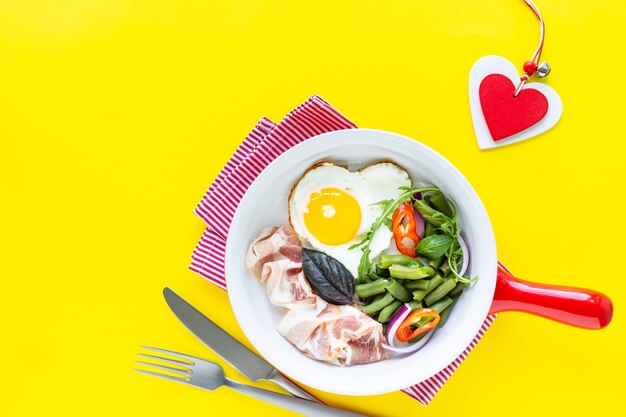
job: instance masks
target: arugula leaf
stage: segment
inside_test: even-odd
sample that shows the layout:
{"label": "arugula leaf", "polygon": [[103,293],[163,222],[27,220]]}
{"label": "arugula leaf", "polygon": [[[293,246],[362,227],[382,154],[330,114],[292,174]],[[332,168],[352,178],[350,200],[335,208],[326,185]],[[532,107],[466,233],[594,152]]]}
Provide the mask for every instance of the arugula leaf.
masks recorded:
{"label": "arugula leaf", "polygon": [[381,205],[385,206],[394,200],[382,200],[377,202],[369,204],[369,206],[372,206]]}
{"label": "arugula leaf", "polygon": [[441,230],[446,234],[455,238],[458,238],[460,233],[460,229],[457,222],[456,223],[456,219],[449,219],[449,220],[445,222],[440,226],[440,230]]}
{"label": "arugula leaf", "polygon": [[364,283],[369,275],[372,271],[372,266],[370,262],[369,257],[370,252],[369,243],[364,247],[362,249],[363,253],[361,258],[359,264],[357,272],[358,272],[358,276],[357,283]]}
{"label": "arugula leaf", "polygon": [[478,280],[478,277],[471,278],[463,277],[458,273],[458,269],[459,265],[462,261],[464,254],[457,240],[453,244],[450,248],[447,254],[447,260],[450,270],[455,277],[457,281],[462,283],[469,284],[474,282]]}
{"label": "arugula leaf", "polygon": [[351,250],[359,247],[363,245],[368,242],[369,238],[370,240],[369,232],[368,232],[363,240],[350,246],[347,250]]}

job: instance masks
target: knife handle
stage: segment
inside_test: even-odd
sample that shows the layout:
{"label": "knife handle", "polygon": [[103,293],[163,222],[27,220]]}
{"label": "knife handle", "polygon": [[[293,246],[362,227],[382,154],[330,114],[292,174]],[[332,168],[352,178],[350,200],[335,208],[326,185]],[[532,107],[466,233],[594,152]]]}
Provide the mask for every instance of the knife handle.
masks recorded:
{"label": "knife handle", "polygon": [[269,380],[277,384],[289,392],[297,397],[316,402],[321,403],[322,402],[305,391],[298,386],[294,383],[285,377],[279,372],[275,371],[273,375]]}
{"label": "knife handle", "polygon": [[287,395],[281,394],[236,382],[228,379],[226,385],[233,389],[250,396],[278,406],[303,415],[311,417],[365,417],[365,416],[347,411],[331,407],[318,403]]}

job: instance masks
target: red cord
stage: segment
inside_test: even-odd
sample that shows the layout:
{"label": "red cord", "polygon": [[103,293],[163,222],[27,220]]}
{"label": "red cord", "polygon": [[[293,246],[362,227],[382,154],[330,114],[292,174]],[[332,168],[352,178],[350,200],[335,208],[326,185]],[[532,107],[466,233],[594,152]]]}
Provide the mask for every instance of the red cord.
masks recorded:
{"label": "red cord", "polygon": [[535,71],[537,66],[538,66],[544,44],[545,34],[545,23],[539,10],[531,0],[524,0],[525,2],[537,17],[540,23],[540,38],[538,46],[531,58],[529,62],[533,63],[535,64],[534,69],[531,73],[524,73],[520,78],[520,82],[515,90],[514,97],[518,95],[522,88],[525,83]]}
{"label": "red cord", "polygon": [[540,24],[540,37],[539,44],[536,50],[531,59],[531,61],[538,65],[541,55],[544,43],[545,31],[545,23],[540,12],[531,0],[524,0],[526,4],[530,7],[539,20]]}

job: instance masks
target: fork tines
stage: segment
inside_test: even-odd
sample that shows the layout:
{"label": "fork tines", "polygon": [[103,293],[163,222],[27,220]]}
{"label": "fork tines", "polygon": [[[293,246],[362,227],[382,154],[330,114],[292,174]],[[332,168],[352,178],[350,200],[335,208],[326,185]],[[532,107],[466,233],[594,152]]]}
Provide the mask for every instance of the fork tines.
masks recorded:
{"label": "fork tines", "polygon": [[184,354],[163,349],[145,346],[141,346],[141,348],[147,350],[164,354],[178,359],[142,353],[137,354],[143,358],[170,364],[176,367],[164,365],[157,363],[136,360],[136,363],[155,370],[168,372],[169,374],[142,369],[133,369],[134,371],[149,375],[166,379],[177,382],[188,383],[191,375],[196,358]]}

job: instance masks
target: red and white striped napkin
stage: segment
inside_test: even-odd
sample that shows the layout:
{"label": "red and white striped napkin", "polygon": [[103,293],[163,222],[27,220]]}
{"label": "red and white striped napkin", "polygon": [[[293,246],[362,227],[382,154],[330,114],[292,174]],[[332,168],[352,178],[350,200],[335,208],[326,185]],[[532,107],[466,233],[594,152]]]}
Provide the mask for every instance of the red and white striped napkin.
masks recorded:
{"label": "red and white striped napkin", "polygon": [[[231,222],[237,207],[246,190],[260,173],[278,156],[295,145],[311,137],[327,132],[344,129],[357,128],[354,124],[320,97],[315,95],[289,113],[280,123],[276,124],[266,118],[262,118],[244,140],[209,188],[194,211],[208,226],[192,254],[192,261],[189,268],[226,291],[224,267],[225,253],[225,242]],[[461,355],[436,375],[420,383],[401,391],[427,406],[482,337],[495,319],[494,315],[488,316],[474,339]]]}

